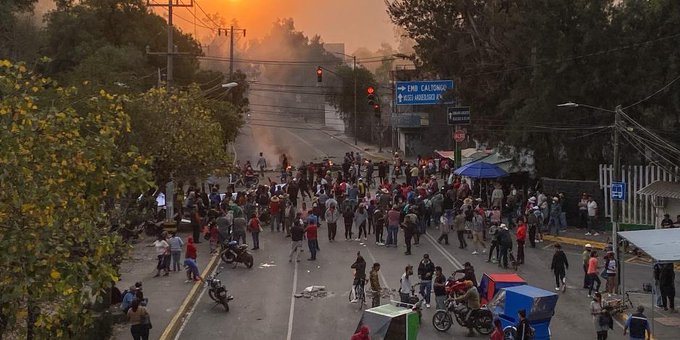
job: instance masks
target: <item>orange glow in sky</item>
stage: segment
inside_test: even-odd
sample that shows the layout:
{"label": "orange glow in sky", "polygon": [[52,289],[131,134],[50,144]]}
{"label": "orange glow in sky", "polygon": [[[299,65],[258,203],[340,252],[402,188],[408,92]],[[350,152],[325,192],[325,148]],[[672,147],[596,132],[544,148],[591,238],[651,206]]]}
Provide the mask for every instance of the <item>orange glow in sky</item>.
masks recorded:
{"label": "orange glow in sky", "polygon": [[[227,27],[235,19],[241,28],[247,29],[247,39],[260,38],[266,35],[274,21],[279,18],[293,18],[297,30],[303,31],[306,36],[310,37],[317,34],[321,36],[323,41],[329,43],[345,43],[347,53],[351,53],[359,47],[366,47],[371,50],[375,50],[384,42],[394,45],[395,41],[392,24],[386,12],[384,0],[194,0],[209,14],[219,13]],[[177,15],[193,20],[193,8],[185,9],[181,8],[174,11]],[[186,32],[194,33],[193,25],[176,18],[176,25],[180,27]],[[215,24],[204,19],[205,15],[197,8],[196,15],[211,26]],[[200,39],[204,38],[208,32],[198,26],[197,31]],[[162,9],[158,14],[165,15]],[[188,0],[182,0],[188,4]]]}

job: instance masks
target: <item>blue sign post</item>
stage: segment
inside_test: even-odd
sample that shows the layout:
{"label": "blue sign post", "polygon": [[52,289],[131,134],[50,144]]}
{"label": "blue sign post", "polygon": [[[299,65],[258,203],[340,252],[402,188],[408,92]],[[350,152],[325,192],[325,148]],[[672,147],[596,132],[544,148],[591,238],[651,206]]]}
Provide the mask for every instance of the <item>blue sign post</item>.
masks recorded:
{"label": "blue sign post", "polygon": [[611,199],[615,201],[624,201],[626,197],[626,183],[624,182],[612,182],[611,187]]}
{"label": "blue sign post", "polygon": [[430,80],[426,81],[398,81],[396,84],[396,105],[428,105],[443,104],[442,96],[445,92],[454,88],[454,84],[452,80]]}

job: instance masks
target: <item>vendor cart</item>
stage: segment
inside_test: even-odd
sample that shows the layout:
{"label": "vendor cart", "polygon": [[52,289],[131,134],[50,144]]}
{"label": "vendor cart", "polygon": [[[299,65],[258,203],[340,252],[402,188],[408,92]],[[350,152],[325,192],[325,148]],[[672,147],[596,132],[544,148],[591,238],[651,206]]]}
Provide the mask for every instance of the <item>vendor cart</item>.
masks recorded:
{"label": "vendor cart", "polygon": [[500,319],[506,336],[505,339],[514,339],[514,335],[515,327],[519,321],[518,311],[524,309],[526,312],[527,319],[535,334],[533,339],[538,340],[549,340],[551,337],[549,326],[559,296],[552,292],[528,285],[503,288],[488,305],[495,317]]}
{"label": "vendor cart", "polygon": [[511,287],[527,284],[525,280],[517,274],[513,273],[509,274],[503,273],[492,273],[490,274],[484,273],[479,284],[479,291],[482,305],[488,304],[501,289]]}
{"label": "vendor cart", "polygon": [[357,332],[362,325],[368,326],[371,340],[416,340],[419,327],[419,317],[416,312],[408,308],[400,307],[390,304],[387,304],[365,310],[357,327]]}

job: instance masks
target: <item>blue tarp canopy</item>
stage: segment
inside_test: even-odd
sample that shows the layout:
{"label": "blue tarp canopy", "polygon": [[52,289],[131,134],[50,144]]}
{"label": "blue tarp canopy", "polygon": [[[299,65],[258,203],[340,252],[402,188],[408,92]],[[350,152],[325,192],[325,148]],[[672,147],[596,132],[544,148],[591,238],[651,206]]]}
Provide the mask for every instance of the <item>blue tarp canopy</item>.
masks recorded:
{"label": "blue tarp canopy", "polygon": [[645,230],[618,232],[619,236],[624,238],[639,248],[660,263],[665,263],[680,262],[680,237],[680,228],[671,228],[667,229],[663,229]]}
{"label": "blue tarp canopy", "polygon": [[506,171],[495,165],[484,162],[476,162],[467,164],[459,168],[454,172],[456,175],[465,176],[472,178],[479,179],[489,179],[503,177],[508,175]]}

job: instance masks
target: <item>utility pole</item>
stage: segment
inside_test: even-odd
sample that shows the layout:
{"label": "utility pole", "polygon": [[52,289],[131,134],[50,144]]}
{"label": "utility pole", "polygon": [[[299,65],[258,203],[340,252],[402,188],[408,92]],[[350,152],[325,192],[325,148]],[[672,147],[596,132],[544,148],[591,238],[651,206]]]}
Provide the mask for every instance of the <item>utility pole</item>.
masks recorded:
{"label": "utility pole", "polygon": [[236,28],[232,25],[228,30],[225,28],[218,28],[217,31],[220,36],[222,31],[226,35],[228,34],[230,37],[230,48],[229,69],[229,78],[231,82],[233,80],[234,66],[234,31],[242,32],[244,37],[246,36],[246,29]]}
{"label": "utility pole", "polygon": [[173,35],[173,5],[172,0],[168,0],[168,14],[167,37],[167,75],[166,84],[168,92],[170,91],[172,85],[173,77],[173,56],[174,50]]}
{"label": "utility pole", "polygon": [[[612,182],[621,182],[620,146],[619,140],[620,136],[619,127],[621,123],[621,116],[622,110],[621,105],[617,105],[615,109],[615,116],[613,146],[613,178]],[[619,279],[622,274],[621,256],[619,256],[618,238],[619,224],[620,200],[612,200],[612,250],[616,258],[616,265],[620,275],[617,275],[617,281],[616,286],[618,291],[619,283]]]}
{"label": "utility pole", "polygon": [[357,109],[357,79],[356,60],[356,56],[352,56],[353,58],[353,68],[354,96],[354,143],[356,146],[358,142],[358,138],[357,123],[358,118]]}
{"label": "utility pole", "polygon": [[[189,0],[189,4],[175,0],[168,0],[167,5],[154,2],[147,0],[147,7],[167,7],[168,14],[167,37],[167,52],[151,52],[149,46],[146,47],[146,53],[149,55],[161,55],[165,54],[167,58],[167,70],[166,83],[167,91],[170,92],[172,88],[173,80],[173,58],[175,54],[191,54],[189,53],[178,53],[173,42],[173,7],[193,7],[193,0]],[[175,186],[171,175],[170,181],[166,185],[165,191],[166,203],[166,217],[165,224],[172,224],[174,216],[174,198]],[[160,79],[160,69],[159,71],[159,81]]]}

